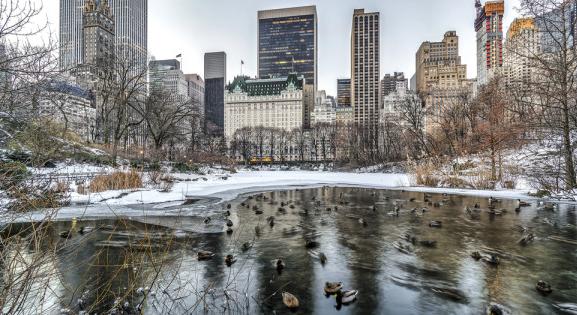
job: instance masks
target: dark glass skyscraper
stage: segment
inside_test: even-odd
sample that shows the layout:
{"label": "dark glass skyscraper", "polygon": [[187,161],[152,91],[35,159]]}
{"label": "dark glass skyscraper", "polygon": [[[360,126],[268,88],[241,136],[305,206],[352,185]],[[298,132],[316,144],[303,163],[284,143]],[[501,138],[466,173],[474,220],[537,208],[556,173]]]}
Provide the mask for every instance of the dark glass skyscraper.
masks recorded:
{"label": "dark glass skyscraper", "polygon": [[337,79],[337,103],[339,107],[350,107],[351,105],[351,79]]}
{"label": "dark glass skyscraper", "polygon": [[259,30],[258,35],[258,72],[260,78],[285,77],[294,72],[304,76],[307,84],[314,85],[316,91],[317,75],[317,14],[315,6],[262,11],[258,13]]}
{"label": "dark glass skyscraper", "polygon": [[224,96],[226,81],[226,54],[223,52],[215,52],[213,53],[206,53],[204,58],[205,78],[205,128],[208,134],[222,135],[224,131]]}

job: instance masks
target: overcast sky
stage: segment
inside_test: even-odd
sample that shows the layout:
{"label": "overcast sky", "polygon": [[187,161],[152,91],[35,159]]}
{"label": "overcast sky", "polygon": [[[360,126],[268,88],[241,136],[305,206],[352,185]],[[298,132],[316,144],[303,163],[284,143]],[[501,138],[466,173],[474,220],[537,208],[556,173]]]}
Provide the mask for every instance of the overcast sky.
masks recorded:
{"label": "overcast sky", "polygon": [[[226,51],[228,59],[228,81],[240,72],[240,60],[245,60],[244,73],[253,76],[257,73],[257,10],[307,5],[316,5],[318,14],[319,56],[319,89],[325,89],[331,95],[336,94],[336,79],[350,76],[350,37],[353,9],[363,7],[367,11],[379,11],[381,15],[381,75],[400,70],[410,79],[415,70],[415,53],[422,41],[440,41],[445,31],[456,30],[460,38],[460,52],[463,63],[467,64],[469,77],[476,77],[476,46],[473,25],[475,15],[474,0],[241,0],[149,0],[149,53],[159,59],[174,58],[178,53],[183,53],[183,67],[185,72],[203,74],[203,56],[205,52]],[[59,0],[42,0],[53,31],[58,32],[58,12]],[[519,0],[506,0],[505,27],[516,17]]]}

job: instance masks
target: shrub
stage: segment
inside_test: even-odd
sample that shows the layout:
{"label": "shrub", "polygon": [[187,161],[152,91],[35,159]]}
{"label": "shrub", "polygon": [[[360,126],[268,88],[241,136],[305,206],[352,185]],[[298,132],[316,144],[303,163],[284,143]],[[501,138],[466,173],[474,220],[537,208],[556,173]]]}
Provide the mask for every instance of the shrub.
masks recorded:
{"label": "shrub", "polygon": [[10,190],[10,197],[16,200],[8,206],[10,210],[16,212],[25,212],[34,211],[42,209],[54,209],[68,204],[69,202],[65,195],[55,189],[37,190],[34,188],[22,187],[18,187]]}
{"label": "shrub", "polygon": [[198,166],[194,164],[183,163],[179,162],[180,163],[176,163],[173,167],[173,172],[182,173],[197,173],[200,171]]}
{"label": "shrub", "polygon": [[111,174],[105,175],[100,175],[95,177],[91,182],[89,186],[91,193],[100,192],[110,190],[116,190],[135,189],[143,187],[143,183],[140,174],[133,170],[129,172],[115,172]]}
{"label": "shrub", "polygon": [[20,162],[0,162],[0,188],[5,190],[11,187],[16,186],[23,182],[30,174],[26,167],[27,166]]}

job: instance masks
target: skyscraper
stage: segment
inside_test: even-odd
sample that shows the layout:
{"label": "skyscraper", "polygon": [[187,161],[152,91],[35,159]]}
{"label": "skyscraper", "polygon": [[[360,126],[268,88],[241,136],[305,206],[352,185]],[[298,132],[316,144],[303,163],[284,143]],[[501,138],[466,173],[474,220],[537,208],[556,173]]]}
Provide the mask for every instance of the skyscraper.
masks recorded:
{"label": "skyscraper", "polygon": [[337,105],[340,107],[350,107],[351,105],[351,79],[337,79]]}
{"label": "skyscraper", "polygon": [[209,134],[222,135],[224,131],[224,99],[226,80],[226,52],[213,52],[211,53],[206,53],[204,57],[205,92],[205,129]]}
{"label": "skyscraper", "polygon": [[260,78],[285,77],[294,72],[304,76],[307,84],[317,85],[317,17],[316,6],[303,7],[258,11],[258,73]]}
{"label": "skyscraper", "polygon": [[540,36],[534,18],[516,18],[511,24],[507,33],[507,38],[505,44],[505,61],[504,70],[508,85],[529,86],[536,79],[536,75],[531,59],[532,56],[538,56],[540,49]]}
{"label": "skyscraper", "polygon": [[376,136],[376,129],[379,119],[379,113],[380,97],[379,93],[380,77],[380,15],[378,12],[372,13],[365,13],[364,9],[355,9],[353,17],[351,43],[351,101],[354,113],[355,123],[359,126],[371,131],[371,137]]}
{"label": "skyscraper", "polygon": [[[148,0],[108,0],[114,18],[115,30],[115,45],[116,54],[130,58],[137,61],[140,65],[146,65],[147,55],[148,7]],[[84,63],[83,48],[84,48],[83,37],[83,11],[86,0],[60,0],[60,10],[59,31],[60,49],[59,62],[61,70],[70,70]],[[102,0],[92,0],[98,5]]]}
{"label": "skyscraper", "polygon": [[480,0],[476,0],[476,10],[477,16],[475,22],[475,30],[477,33],[477,75],[478,85],[484,85],[490,80],[492,76],[498,73],[502,70],[503,62],[503,18],[505,9],[504,4],[504,0],[487,1],[483,7]]}
{"label": "skyscraper", "polygon": [[299,7],[261,11],[258,11],[258,73],[260,78],[264,79],[268,78],[285,77],[291,74],[296,73],[305,77],[306,85],[303,89],[305,94],[304,117],[304,128],[310,128],[310,114],[314,107],[314,102],[318,88],[317,84],[318,80],[317,65],[318,56],[317,13],[316,6]]}
{"label": "skyscraper", "polygon": [[113,58],[115,37],[115,27],[113,17],[107,0],[103,0],[98,3],[94,0],[86,0],[83,15],[83,34],[82,38],[83,42],[83,64],[88,66],[93,72],[97,69],[101,69]]}

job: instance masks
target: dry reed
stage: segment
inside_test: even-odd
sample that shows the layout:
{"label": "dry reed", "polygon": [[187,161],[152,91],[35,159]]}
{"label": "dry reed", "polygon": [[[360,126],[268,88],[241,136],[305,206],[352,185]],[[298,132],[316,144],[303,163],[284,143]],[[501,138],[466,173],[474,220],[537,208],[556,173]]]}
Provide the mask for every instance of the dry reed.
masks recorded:
{"label": "dry reed", "polygon": [[91,192],[94,193],[101,192],[109,190],[120,190],[142,188],[143,184],[142,179],[140,174],[133,170],[129,172],[122,172],[118,171],[107,175],[100,175],[95,177],[91,182],[89,187]]}

